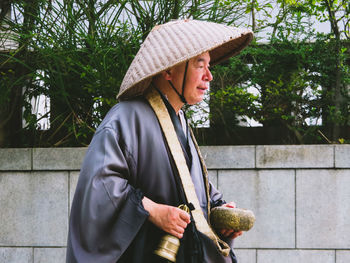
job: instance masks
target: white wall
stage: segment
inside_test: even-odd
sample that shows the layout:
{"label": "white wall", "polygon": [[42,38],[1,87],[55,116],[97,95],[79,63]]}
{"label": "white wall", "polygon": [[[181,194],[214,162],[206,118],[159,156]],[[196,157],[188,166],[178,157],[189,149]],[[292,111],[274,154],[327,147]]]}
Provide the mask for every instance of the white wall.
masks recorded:
{"label": "white wall", "polygon": [[[256,225],[235,241],[236,251],[240,263],[278,263],[282,262],[299,263],[350,263],[350,145],[303,145],[301,146],[206,146],[200,148],[208,166],[211,181],[222,191],[227,201],[235,200],[238,206],[253,210],[256,216]],[[69,211],[80,167],[86,148],[37,148],[35,149],[0,149],[0,263],[14,263],[65,262],[65,251]]]}

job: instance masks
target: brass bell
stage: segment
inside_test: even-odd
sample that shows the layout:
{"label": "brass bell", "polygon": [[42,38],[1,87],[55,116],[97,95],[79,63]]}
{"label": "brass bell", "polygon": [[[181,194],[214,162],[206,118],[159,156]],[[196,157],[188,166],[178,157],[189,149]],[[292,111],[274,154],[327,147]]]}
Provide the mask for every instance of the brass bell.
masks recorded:
{"label": "brass bell", "polygon": [[[165,234],[162,238],[157,248],[154,252],[155,254],[172,262],[176,262],[176,257],[180,244],[180,240],[176,237],[169,234]],[[179,208],[189,213],[190,211],[187,205],[181,205],[177,208]]]}
{"label": "brass bell", "polygon": [[159,256],[168,260],[172,262],[174,262],[176,261],[176,257],[180,244],[180,243],[179,239],[174,236],[167,234],[168,235],[164,235],[159,244],[157,249],[156,249],[154,253]]}

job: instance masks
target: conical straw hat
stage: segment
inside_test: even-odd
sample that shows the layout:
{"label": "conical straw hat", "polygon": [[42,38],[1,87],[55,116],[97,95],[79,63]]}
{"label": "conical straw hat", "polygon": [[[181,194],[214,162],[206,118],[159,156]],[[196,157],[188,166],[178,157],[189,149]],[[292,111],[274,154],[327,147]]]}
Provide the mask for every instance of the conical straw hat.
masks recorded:
{"label": "conical straw hat", "polygon": [[210,64],[214,65],[237,54],[249,44],[253,38],[253,33],[250,29],[236,28],[211,22],[192,20],[176,20],[154,27],[141,46],[138,52],[132,62],[122,82],[117,99],[127,99],[141,94],[146,90],[154,76],[163,71],[208,51],[210,52],[211,60]]}

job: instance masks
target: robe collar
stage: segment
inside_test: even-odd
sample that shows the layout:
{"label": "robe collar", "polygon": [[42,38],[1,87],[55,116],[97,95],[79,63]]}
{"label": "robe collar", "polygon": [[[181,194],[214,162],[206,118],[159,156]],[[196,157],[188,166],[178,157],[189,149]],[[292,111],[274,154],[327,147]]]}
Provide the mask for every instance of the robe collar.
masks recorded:
{"label": "robe collar", "polygon": [[175,111],[168,100],[165,96],[160,90],[156,89],[159,93],[168,111],[173,124],[175,129],[175,131],[180,142],[182,149],[184,153],[187,165],[190,171],[192,164],[192,156],[189,144],[189,140],[190,136],[188,127],[187,126],[187,119],[186,122],[186,129],[187,133],[186,135],[182,127],[180,120]]}

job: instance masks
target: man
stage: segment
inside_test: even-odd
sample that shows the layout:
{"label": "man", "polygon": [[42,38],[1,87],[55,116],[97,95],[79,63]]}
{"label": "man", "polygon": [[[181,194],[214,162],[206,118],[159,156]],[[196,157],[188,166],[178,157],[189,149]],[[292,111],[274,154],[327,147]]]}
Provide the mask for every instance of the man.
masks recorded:
{"label": "man", "polygon": [[[206,169],[193,136],[192,136],[181,108],[186,103],[192,105],[202,101],[212,77],[209,66],[236,54],[250,42],[253,36],[251,30],[239,29],[208,22],[191,20],[182,20],[167,23],[154,28],[144,42],[129,68],[122,83],[118,97],[122,101],[112,108],[98,128],[88,149],[83,163],[72,207],[67,252],[67,262],[169,262],[154,253],[165,234],[170,234],[180,239],[180,245],[176,254],[176,262],[237,262],[234,253],[228,243],[242,233],[229,230],[219,230],[216,234],[207,222],[211,208],[222,205],[233,206],[224,202],[222,196],[208,181]],[[190,208],[190,214],[177,207],[184,204]]]}

